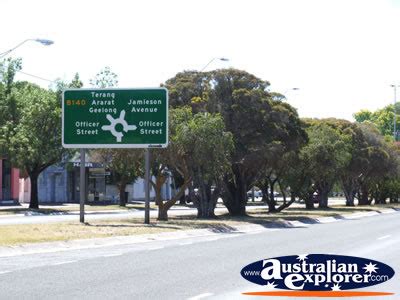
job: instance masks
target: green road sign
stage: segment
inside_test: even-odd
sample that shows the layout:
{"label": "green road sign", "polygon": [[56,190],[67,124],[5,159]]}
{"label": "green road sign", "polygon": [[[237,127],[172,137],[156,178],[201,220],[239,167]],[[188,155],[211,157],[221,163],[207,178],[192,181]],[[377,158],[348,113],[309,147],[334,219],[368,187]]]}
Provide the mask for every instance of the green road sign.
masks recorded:
{"label": "green road sign", "polygon": [[62,142],[64,147],[69,148],[136,148],[167,147],[168,141],[168,91],[164,88],[152,88],[148,89],[66,89],[63,94],[62,113]]}

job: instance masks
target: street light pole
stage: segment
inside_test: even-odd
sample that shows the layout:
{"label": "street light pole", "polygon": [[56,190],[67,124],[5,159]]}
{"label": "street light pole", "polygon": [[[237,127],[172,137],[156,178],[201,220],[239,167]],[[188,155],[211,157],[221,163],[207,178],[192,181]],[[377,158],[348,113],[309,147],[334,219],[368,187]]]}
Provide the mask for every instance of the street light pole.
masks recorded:
{"label": "street light pole", "polygon": [[202,72],[215,60],[225,61],[229,61],[229,59],[222,57],[220,58],[214,58],[209,61],[200,71],[201,72]]}
{"label": "street light pole", "polygon": [[[4,52],[0,53],[0,59],[4,58],[7,55],[16,49],[24,44],[29,41],[32,41],[40,43],[43,45],[48,46],[53,44],[55,42],[54,41],[46,39],[26,39],[12,48]],[[47,79],[40,76],[35,75],[24,72],[20,70],[15,70],[18,72],[25,75],[38,79],[52,83],[56,83],[55,82],[54,80]]]}
{"label": "street light pole", "polygon": [[4,57],[16,49],[24,44],[29,41],[34,41],[42,44],[43,45],[48,46],[53,44],[54,43],[52,40],[44,39],[26,39],[12,48],[4,52],[0,53],[0,59]]}
{"label": "street light pole", "polygon": [[393,135],[394,141],[397,141],[397,130],[396,126],[397,120],[396,110],[397,96],[397,87],[399,87],[400,85],[393,84],[390,86],[394,88],[394,109],[393,126],[394,130],[393,131]]}

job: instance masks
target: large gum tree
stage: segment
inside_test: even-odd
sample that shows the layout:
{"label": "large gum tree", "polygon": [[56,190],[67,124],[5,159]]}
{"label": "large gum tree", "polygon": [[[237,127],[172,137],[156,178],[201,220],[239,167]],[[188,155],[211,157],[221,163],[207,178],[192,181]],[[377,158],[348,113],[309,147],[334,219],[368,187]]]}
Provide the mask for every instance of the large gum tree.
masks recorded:
{"label": "large gum tree", "polygon": [[289,116],[289,112],[282,109],[281,102],[274,100],[268,90],[269,83],[247,72],[234,69],[225,69],[205,73],[192,71],[180,73],[166,82],[165,86],[170,90],[170,104],[174,106],[191,105],[194,112],[203,111],[220,114],[224,121],[226,131],[231,132],[233,136],[234,148],[230,161],[230,171],[226,172],[219,184],[224,203],[231,215],[242,215],[246,214],[247,191],[256,181],[264,169],[263,165],[268,158],[266,154],[274,143],[282,144],[286,149],[302,131],[299,125],[297,114]]}
{"label": "large gum tree", "polygon": [[[156,193],[156,203],[159,209],[158,220],[168,220],[168,211],[178,200],[193,181],[199,186],[199,197],[195,199],[194,203],[198,211],[198,218],[205,218],[214,217],[214,210],[216,203],[216,196],[218,193],[211,194],[211,182],[216,182],[229,166],[229,160],[232,147],[232,135],[225,131],[224,122],[219,114],[201,113],[193,114],[191,107],[183,107],[170,110],[169,133],[169,144],[167,148],[153,151],[153,171],[154,177],[151,183]],[[182,183],[174,196],[170,199],[163,199],[161,190],[171,172],[178,174],[181,178]]]}

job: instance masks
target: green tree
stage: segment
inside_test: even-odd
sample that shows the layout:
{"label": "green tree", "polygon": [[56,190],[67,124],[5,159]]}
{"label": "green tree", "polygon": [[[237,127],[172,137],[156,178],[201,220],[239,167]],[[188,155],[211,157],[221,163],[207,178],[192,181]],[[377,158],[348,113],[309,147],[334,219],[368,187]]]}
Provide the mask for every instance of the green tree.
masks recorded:
{"label": "green tree", "polygon": [[[358,123],[366,122],[370,122],[376,125],[379,130],[381,134],[391,139],[393,136],[394,126],[393,121],[394,123],[394,106],[395,105],[391,104],[384,107],[373,112],[366,110],[362,110],[358,112],[353,115],[355,119]],[[396,109],[396,115],[398,115],[400,111],[400,103],[396,103],[395,111]],[[400,121],[399,115],[397,117],[397,121],[396,128],[399,129]]]}
{"label": "green tree", "polygon": [[103,68],[100,72],[96,74],[94,78],[89,81],[92,86],[99,88],[106,88],[118,86],[118,75],[111,70],[111,68],[107,66]]}
{"label": "green tree", "polygon": [[18,102],[16,98],[16,93],[17,85],[20,86],[26,83],[16,83],[14,80],[16,72],[21,69],[21,60],[19,59],[14,60],[14,59],[9,58],[0,62],[0,156],[7,156],[7,152],[5,140],[5,131],[7,127],[12,127],[17,124],[20,118],[20,113],[21,103]]}
{"label": "green tree", "polygon": [[[214,115],[207,113],[198,113],[185,125],[179,129],[178,135],[181,135],[180,139],[187,145],[191,145],[191,153],[193,162],[192,169],[195,184],[198,188],[198,197],[194,197],[194,203],[198,211],[198,218],[206,218],[215,217],[214,210],[221,192],[219,187],[224,175],[229,171],[230,156],[233,149],[233,142],[231,133],[225,131],[225,126],[223,120],[220,115]],[[215,184],[214,188],[211,187]]]}
{"label": "green tree", "polygon": [[20,106],[19,112],[20,116],[18,123],[10,123],[2,128],[6,142],[7,152],[12,164],[27,172],[31,181],[31,193],[30,208],[39,208],[37,180],[41,172],[49,166],[59,161],[65,151],[61,145],[61,108],[55,92],[49,91],[41,88],[33,84],[26,83],[15,92],[15,96]]}
{"label": "green tree", "polygon": [[61,104],[62,98],[62,96],[64,89],[71,88],[78,89],[83,87],[83,83],[81,79],[80,78],[79,73],[75,73],[75,74],[71,82],[67,82],[60,79],[57,79],[52,89],[56,91],[57,95],[57,97]]}
{"label": "green tree", "polygon": [[[338,178],[341,174],[351,158],[349,142],[349,136],[341,134],[338,129],[333,127],[330,120],[309,120],[310,127],[307,130],[309,142],[302,150],[302,159],[306,161],[309,175],[312,180],[312,185],[318,195],[319,208],[324,208],[328,207],[328,196]],[[304,199],[309,202],[312,199]]]}
{"label": "green tree", "polygon": [[385,187],[385,181],[397,176],[399,163],[398,160],[398,155],[393,146],[393,145],[386,141],[375,125],[369,122],[363,122],[360,126],[367,144],[365,151],[366,151],[365,155],[367,162],[365,165],[364,171],[359,179],[360,188],[358,195],[359,205],[370,205],[374,198],[377,203],[384,202],[387,197],[389,196]]}
{"label": "green tree", "polygon": [[[232,138],[230,134],[224,131],[224,123],[220,116],[207,113],[192,114],[192,110],[189,106],[170,110],[169,133],[169,146],[165,149],[154,150],[153,155],[153,172],[155,179],[152,184],[156,192],[156,203],[159,208],[158,220],[168,220],[168,211],[177,201],[182,196],[184,192],[194,180],[199,186],[199,198],[195,200],[195,204],[198,210],[198,217],[213,217],[218,191],[210,196],[211,188],[210,183],[214,180],[218,180],[223,173],[228,165],[228,160],[232,146]],[[161,195],[161,189],[171,171],[175,172],[181,176],[183,182],[178,192],[172,199],[164,200]]]}
{"label": "green tree", "polygon": [[353,115],[356,121],[360,123],[364,122],[365,121],[371,121],[374,117],[373,118],[373,113],[371,111],[364,109],[363,109]]}
{"label": "green tree", "polygon": [[288,153],[287,157],[286,166],[283,177],[283,186],[289,190],[291,198],[289,203],[294,202],[297,198],[305,200],[306,208],[309,209],[314,209],[313,196],[315,191],[315,187],[311,175],[311,171],[312,171],[309,167],[308,156],[305,150],[301,149],[300,151],[296,152],[293,151]]}
{"label": "green tree", "polygon": [[[291,166],[298,154],[300,149],[307,143],[307,136],[304,129],[305,125],[298,117],[296,110],[287,103],[277,102],[273,102],[272,118],[271,122],[275,122],[275,124],[279,124],[275,129],[278,134],[279,131],[279,138],[270,141],[269,146],[264,148],[264,155],[259,160],[259,166],[261,169],[257,185],[263,190],[263,200],[267,203],[269,212],[280,211],[288,207],[296,200],[293,196],[289,202],[286,201],[285,184],[285,177],[287,177],[287,171]],[[284,201],[282,205],[277,208],[274,194],[276,183],[284,196]]]}
{"label": "green tree", "polygon": [[364,174],[368,164],[368,158],[367,156],[368,152],[367,148],[367,144],[359,124],[355,123],[351,123],[347,121],[342,121],[342,133],[347,135],[349,143],[348,146],[349,153],[351,158],[347,162],[344,167],[340,175],[340,181],[344,194],[346,198],[346,206],[354,206],[354,200],[357,192],[359,188],[360,179]]}
{"label": "green tree", "polygon": [[[286,148],[293,140],[297,141],[296,135],[302,130],[290,121],[298,120],[297,114],[292,115],[293,119],[283,110],[280,101],[273,101],[271,95],[267,92],[268,83],[247,72],[233,69],[228,69],[204,73],[200,72],[186,72],[180,73],[165,83],[170,92],[170,104],[174,106],[191,105],[194,112],[202,112],[219,113],[223,118],[225,125],[225,130],[233,134],[234,148],[230,162],[230,171],[226,173],[223,179],[220,183],[220,187],[224,203],[231,215],[244,215],[247,201],[247,189],[256,182],[263,168],[260,168],[260,159],[265,159],[265,154],[271,147],[271,143],[282,143]],[[282,120],[290,120],[286,123]]]}

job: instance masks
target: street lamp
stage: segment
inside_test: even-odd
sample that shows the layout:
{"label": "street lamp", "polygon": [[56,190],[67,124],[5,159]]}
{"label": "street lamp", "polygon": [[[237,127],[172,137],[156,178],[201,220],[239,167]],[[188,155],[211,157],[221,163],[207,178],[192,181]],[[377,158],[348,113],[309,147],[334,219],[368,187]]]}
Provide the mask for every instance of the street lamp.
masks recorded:
{"label": "street lamp", "polygon": [[202,72],[215,60],[225,61],[229,61],[229,59],[222,57],[220,58],[214,58],[209,61],[200,71],[201,72]]}
{"label": "street lamp", "polygon": [[397,113],[396,111],[397,93],[397,87],[400,87],[400,85],[398,84],[392,84],[391,87],[393,87],[394,91],[394,111],[393,126],[394,130],[393,133],[394,141],[397,141],[396,122],[397,124],[396,113]]}
{"label": "street lamp", "polygon": [[2,53],[0,53],[0,58],[2,58],[9,54],[9,53],[13,51],[24,44],[25,43],[29,41],[34,41],[42,44],[43,45],[48,46],[53,44],[54,42],[52,40],[44,39],[27,39],[25,40],[14,47]]}

